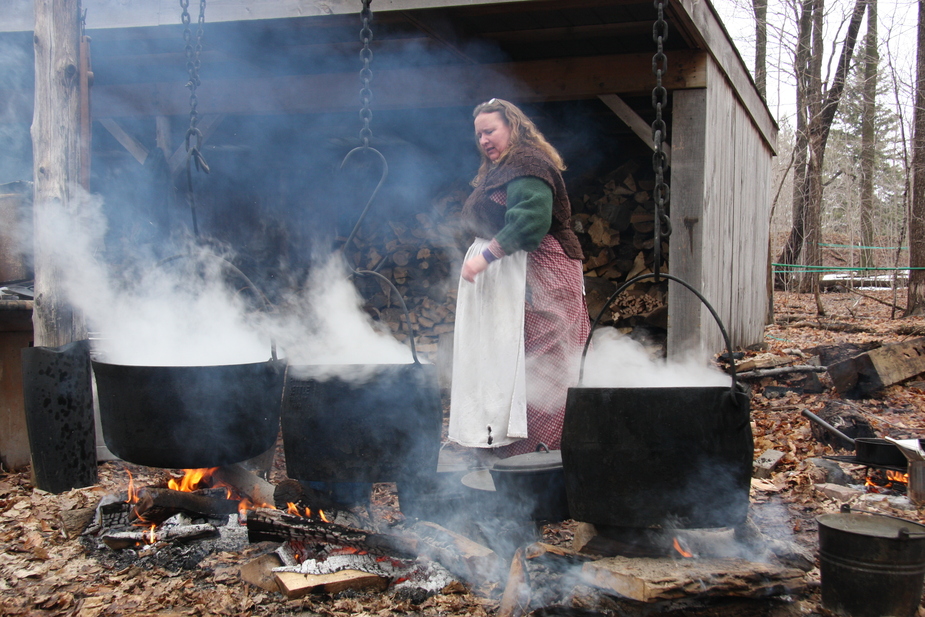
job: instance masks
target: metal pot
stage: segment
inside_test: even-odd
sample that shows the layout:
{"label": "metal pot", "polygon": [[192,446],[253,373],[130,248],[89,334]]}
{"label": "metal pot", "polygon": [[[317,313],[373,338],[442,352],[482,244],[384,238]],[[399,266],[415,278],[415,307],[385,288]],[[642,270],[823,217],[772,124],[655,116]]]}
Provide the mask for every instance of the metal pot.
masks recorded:
{"label": "metal pot", "polygon": [[898,447],[893,443],[885,439],[873,438],[855,438],[855,443],[856,457],[860,463],[875,466],[898,467],[905,468],[908,464],[906,457]]}
{"label": "metal pot", "polygon": [[550,451],[543,446],[543,450],[511,457],[495,462],[490,469],[490,474],[497,492],[506,505],[511,517],[547,521],[560,521],[570,518],[564,479],[561,450]]}
{"label": "metal pot", "polygon": [[[288,476],[307,481],[354,482],[390,482],[435,474],[440,444],[442,414],[436,366],[413,363],[388,365],[352,365],[316,367],[304,366],[290,367],[285,390],[282,415],[282,428]],[[336,368],[341,377],[299,377],[303,373],[315,374],[328,373]]]}
{"label": "metal pot", "polygon": [[672,525],[679,528],[726,527],[744,523],[747,513],[753,451],[748,398],[738,391],[734,399],[728,387],[624,388],[579,388],[569,388],[562,442],[562,450],[569,507],[574,519],[597,524],[639,528]]}
{"label": "metal pot", "polygon": [[896,444],[885,439],[875,438],[859,438],[853,439],[810,411],[804,409],[801,414],[836,436],[855,449],[855,463],[864,465],[905,468],[908,466],[908,460]]}
{"label": "metal pot", "polygon": [[821,588],[823,606],[837,614],[855,617],[879,617],[883,615],[898,617],[911,617],[916,614],[920,603],[925,575],[925,525],[890,516],[844,511],[840,513],[822,515],[816,518],[819,525]]}
{"label": "metal pot", "polygon": [[[575,387],[568,390],[562,441],[562,453],[569,508],[574,519],[601,525],[644,528],[670,525],[677,528],[737,526],[745,522],[748,509],[753,450],[748,397],[737,387],[730,339],[716,311],[699,292],[681,279],[657,272],[630,278],[611,295],[592,324],[591,331],[618,295],[641,279],[664,277],[692,291],[713,315],[725,342],[732,377],[730,387],[596,388]],[[585,355],[592,340],[590,333],[585,345]],[[587,355],[582,356],[581,376]]]}
{"label": "metal pot", "polygon": [[157,467],[190,469],[224,466],[252,458],[272,448],[278,435],[285,363],[278,361],[231,365],[201,366],[140,366],[111,364],[93,360],[92,365],[98,388],[101,424],[106,445],[117,457],[136,464]]}
{"label": "metal pot", "polygon": [[563,471],[561,451],[550,451],[543,446],[537,452],[518,455],[497,461],[489,468],[471,472],[462,478],[462,483],[472,489],[479,516],[493,516],[509,520],[560,521],[570,518]]}

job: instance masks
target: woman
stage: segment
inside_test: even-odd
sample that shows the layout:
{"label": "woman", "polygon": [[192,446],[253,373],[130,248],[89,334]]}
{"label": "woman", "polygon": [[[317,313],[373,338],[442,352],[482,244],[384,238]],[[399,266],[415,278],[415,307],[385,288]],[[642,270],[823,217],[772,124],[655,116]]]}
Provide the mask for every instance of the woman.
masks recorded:
{"label": "woman", "polygon": [[504,457],[531,452],[541,443],[554,450],[559,449],[568,387],[577,383],[578,361],[590,328],[583,292],[582,249],[570,225],[571,209],[561,172],[565,167],[560,155],[519,108],[505,100],[493,99],[476,107],[473,114],[476,139],[482,162],[473,183],[474,190],[463,207],[463,218],[476,237],[463,262],[457,302],[449,438],[467,447],[498,448],[491,453]]}

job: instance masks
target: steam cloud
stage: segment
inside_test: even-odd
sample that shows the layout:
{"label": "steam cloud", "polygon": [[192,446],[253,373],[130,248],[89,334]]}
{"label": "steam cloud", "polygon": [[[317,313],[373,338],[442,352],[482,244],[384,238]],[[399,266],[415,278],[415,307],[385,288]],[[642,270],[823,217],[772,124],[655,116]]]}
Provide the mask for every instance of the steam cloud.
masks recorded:
{"label": "steam cloud", "polygon": [[394,363],[411,362],[410,350],[377,327],[361,309],[362,300],[353,286],[341,259],[336,254],[314,270],[304,292],[285,299],[284,312],[265,313],[260,303],[236,291],[243,284],[229,285],[228,261],[209,248],[190,244],[174,258],[158,261],[140,258],[138,267],[116,270],[102,259],[101,247],[107,228],[100,197],[81,193],[70,211],[57,204],[49,204],[49,223],[41,228],[41,245],[55,247],[52,258],[70,302],[86,316],[90,330],[99,334],[94,349],[109,363],[157,366],[192,366],[260,362],[269,359],[273,341],[291,362],[311,364]]}
{"label": "steam cloud", "polygon": [[709,366],[701,359],[690,357],[666,360],[653,359],[642,344],[619,333],[616,329],[606,327],[596,329],[592,337],[592,344],[585,359],[582,386],[591,387],[671,387],[730,386],[730,377],[717,369]]}

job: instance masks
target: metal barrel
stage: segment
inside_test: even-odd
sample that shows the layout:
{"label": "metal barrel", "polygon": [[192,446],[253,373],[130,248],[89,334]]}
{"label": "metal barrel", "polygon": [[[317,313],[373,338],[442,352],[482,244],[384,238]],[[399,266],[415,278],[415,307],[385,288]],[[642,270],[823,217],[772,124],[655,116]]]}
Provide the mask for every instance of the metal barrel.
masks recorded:
{"label": "metal barrel", "polygon": [[921,600],[925,575],[925,526],[906,520],[882,515],[857,513],[839,513],[819,516],[820,564],[822,603],[825,608],[837,614],[853,617],[911,617],[917,613]]}

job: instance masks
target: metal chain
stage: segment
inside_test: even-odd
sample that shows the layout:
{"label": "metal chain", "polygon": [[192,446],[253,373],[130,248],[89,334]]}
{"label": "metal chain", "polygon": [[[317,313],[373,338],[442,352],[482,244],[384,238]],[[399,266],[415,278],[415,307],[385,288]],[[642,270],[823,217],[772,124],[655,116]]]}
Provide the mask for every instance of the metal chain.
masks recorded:
{"label": "metal chain", "polygon": [[668,35],[668,24],[664,17],[664,0],[653,0],[658,15],[653,27],[653,38],[657,45],[657,49],[652,61],[652,69],[657,81],[652,93],[652,104],[655,110],[655,119],[652,124],[652,135],[654,148],[653,159],[653,167],[655,174],[654,200],[655,204],[654,247],[654,266],[655,282],[659,282],[659,271],[661,263],[661,243],[663,232],[666,237],[671,233],[670,220],[666,213],[669,196],[669,187],[664,178],[667,156],[662,147],[667,135],[667,125],[661,116],[668,103],[668,91],[662,84],[662,79],[667,69],[667,57],[664,52],[664,43]]}
{"label": "metal chain", "polygon": [[[193,158],[199,170],[208,173],[209,169],[202,155],[201,151],[203,136],[198,126],[199,116],[197,108],[198,104],[197,88],[201,85],[200,77],[202,44],[204,28],[206,0],[200,0],[200,6],[195,45],[193,45],[190,25],[191,19],[188,10],[189,0],[180,0],[182,11],[181,20],[184,26],[184,39],[188,74],[189,78],[186,86],[190,91],[190,126],[186,135],[186,146],[188,154]],[[195,144],[191,143],[192,138],[195,138]]]}
{"label": "metal chain", "polygon": [[190,207],[194,236],[199,235],[191,168],[194,161],[198,171],[209,173],[210,169],[202,154],[203,136],[198,126],[199,115],[197,110],[198,100],[196,92],[198,87],[201,83],[199,75],[201,64],[202,43],[204,31],[205,12],[206,0],[200,0],[200,7],[195,45],[193,45],[190,25],[191,19],[188,9],[190,0],[179,0],[182,10],[181,21],[184,26],[183,34],[189,79],[186,85],[190,90],[190,126],[186,133],[185,140],[187,155],[187,196]]}
{"label": "metal chain", "polygon": [[359,136],[364,148],[368,148],[372,133],[370,126],[372,115],[370,104],[372,97],[370,86],[373,76],[370,66],[373,58],[373,53],[369,46],[373,38],[373,34],[370,24],[372,17],[370,6],[371,0],[362,0],[363,7],[361,13],[362,27],[360,33],[360,39],[363,43],[363,47],[360,52],[360,57],[363,64],[359,74],[360,80],[363,85],[360,91],[360,98],[362,105],[359,113],[363,126],[360,131]]}

